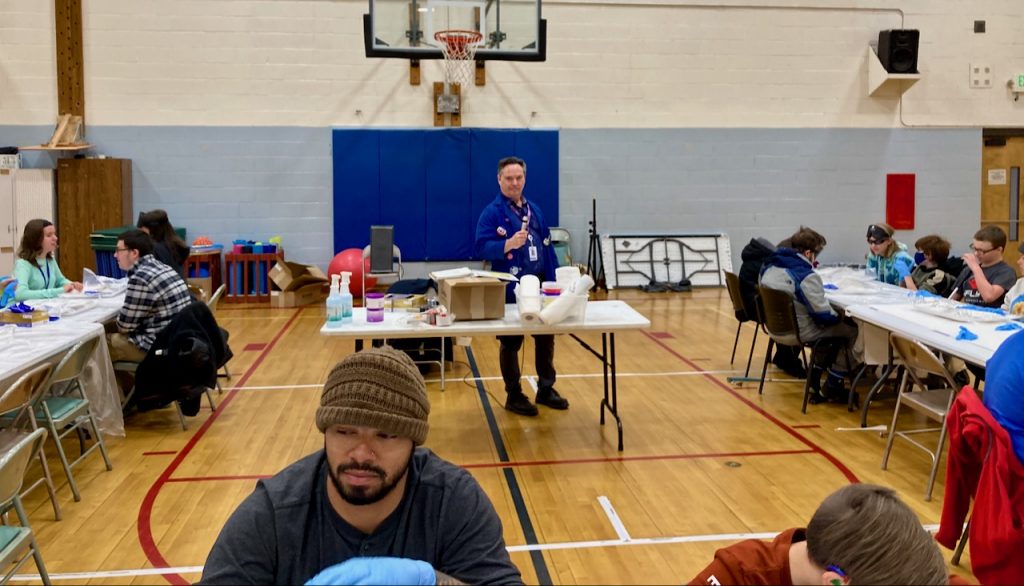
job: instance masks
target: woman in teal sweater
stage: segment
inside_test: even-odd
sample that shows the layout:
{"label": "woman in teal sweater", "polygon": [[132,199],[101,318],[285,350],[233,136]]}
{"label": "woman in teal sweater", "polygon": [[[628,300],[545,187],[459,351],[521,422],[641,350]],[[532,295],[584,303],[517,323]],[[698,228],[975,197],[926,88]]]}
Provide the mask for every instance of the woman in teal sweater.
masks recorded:
{"label": "woman in teal sweater", "polygon": [[71,281],[62,274],[54,258],[58,240],[55,228],[51,222],[43,219],[32,219],[25,225],[12,277],[18,280],[15,296],[16,301],[35,299],[54,298],[65,292],[81,291],[83,287],[81,283]]}

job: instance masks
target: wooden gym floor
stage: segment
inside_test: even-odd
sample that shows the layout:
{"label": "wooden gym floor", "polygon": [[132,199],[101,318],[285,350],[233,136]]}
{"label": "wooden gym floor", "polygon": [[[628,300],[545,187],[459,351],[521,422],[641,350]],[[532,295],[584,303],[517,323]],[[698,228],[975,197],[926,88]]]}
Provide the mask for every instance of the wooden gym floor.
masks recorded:
{"label": "wooden gym floor", "polygon": [[[601,364],[571,339],[560,336],[556,350],[557,389],[572,402],[568,412],[541,408],[540,417],[524,418],[504,411],[496,339],[474,338],[471,348],[457,348],[446,391],[441,391],[436,368],[427,378],[432,408],[427,448],[472,472],[490,496],[504,524],[506,542],[527,583],[580,584],[684,583],[703,568],[717,549],[744,537],[763,536],[806,523],[822,498],[848,481],[872,482],[894,487],[927,524],[938,524],[943,492],[944,460],[932,503],[922,500],[929,462],[926,455],[903,441],[895,445],[888,472],[879,469],[884,440],[877,431],[836,431],[841,427],[858,427],[858,416],[837,405],[809,406],[807,415],[800,414],[802,383],[777,372],[760,397],[755,382],[734,388],[725,378],[744,368],[754,326],[744,324],[735,367],[728,364],[736,325],[725,288],[650,295],[634,290],[612,292],[652,320],[651,330],[618,335],[619,407],[624,426],[625,452],[616,451],[614,422],[600,426]],[[25,502],[51,576],[58,583],[181,584],[198,580],[206,555],[228,516],[259,480],[323,446],[313,415],[329,368],[353,350],[353,342],[319,337],[323,308],[272,309],[221,304],[217,319],[231,334],[233,380],[226,383],[216,414],[206,405],[183,432],[172,408],[128,417],[126,438],[108,441],[114,470],[106,472],[98,455],[76,468],[83,499],[76,504],[51,447],[48,452],[65,519],[56,523],[44,490],[35,490]],[[889,423],[893,400],[873,404],[869,425]],[[532,375],[532,342],[527,338],[524,374]],[[752,370],[759,372],[765,341],[761,335]],[[22,571],[36,572],[31,562]]]}

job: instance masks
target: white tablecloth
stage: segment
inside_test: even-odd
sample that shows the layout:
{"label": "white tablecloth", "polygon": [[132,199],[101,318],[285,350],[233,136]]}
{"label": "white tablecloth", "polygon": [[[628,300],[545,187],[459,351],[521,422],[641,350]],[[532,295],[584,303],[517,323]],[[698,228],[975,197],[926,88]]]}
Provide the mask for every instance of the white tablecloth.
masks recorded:
{"label": "white tablecloth", "polygon": [[59,320],[28,327],[0,326],[0,388],[6,388],[22,374],[34,366],[46,362],[56,365],[68,350],[77,343],[98,335],[101,340],[85,368],[82,384],[101,434],[124,437],[125,433],[119,391],[116,383],[102,324],[114,318],[123,303],[124,294],[115,297],[103,298],[62,297],[54,299],[29,301],[30,305],[46,308],[58,308],[61,316]]}
{"label": "white tablecloth", "polygon": [[[830,303],[845,310],[848,315],[863,323],[867,323],[890,332],[895,332],[917,340],[928,346],[977,365],[983,366],[1003,341],[1018,330],[999,330],[995,328],[1011,321],[1009,317],[999,322],[986,321],[982,318],[992,318],[990,314],[978,316],[978,321],[967,322],[928,313],[914,307],[914,293],[905,289],[875,281],[862,270],[842,268],[827,268],[818,271],[826,285],[834,284],[836,289],[826,289],[826,296]],[[975,340],[957,339],[961,326],[979,337]],[[867,354],[869,341],[865,340],[865,351]],[[881,351],[875,351],[875,356],[881,356]]]}

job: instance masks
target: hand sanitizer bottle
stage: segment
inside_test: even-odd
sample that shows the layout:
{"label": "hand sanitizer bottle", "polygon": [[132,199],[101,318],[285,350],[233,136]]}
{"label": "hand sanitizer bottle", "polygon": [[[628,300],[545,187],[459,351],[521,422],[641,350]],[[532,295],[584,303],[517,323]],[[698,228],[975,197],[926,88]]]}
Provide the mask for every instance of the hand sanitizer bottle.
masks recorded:
{"label": "hand sanitizer bottle", "polygon": [[351,272],[343,271],[341,274],[340,295],[341,319],[341,324],[351,324],[353,320],[353,297],[350,292],[349,287]]}
{"label": "hand sanitizer bottle", "polygon": [[332,277],[332,281],[329,295],[326,301],[327,327],[333,328],[342,326],[343,304],[340,285],[339,283],[340,275],[334,274]]}

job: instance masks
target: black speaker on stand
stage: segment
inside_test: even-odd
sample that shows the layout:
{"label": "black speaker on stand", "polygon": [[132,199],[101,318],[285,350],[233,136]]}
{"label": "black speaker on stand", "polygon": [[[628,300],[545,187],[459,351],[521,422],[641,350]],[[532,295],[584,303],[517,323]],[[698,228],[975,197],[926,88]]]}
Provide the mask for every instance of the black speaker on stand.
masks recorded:
{"label": "black speaker on stand", "polygon": [[880,31],[878,40],[877,55],[886,72],[898,74],[918,74],[918,53],[920,33],[915,29],[892,29]]}
{"label": "black speaker on stand", "polygon": [[596,213],[596,199],[592,199],[592,219],[589,223],[589,244],[587,266],[588,272],[595,282],[594,291],[602,290],[608,292],[602,253],[600,238],[597,228]]}

